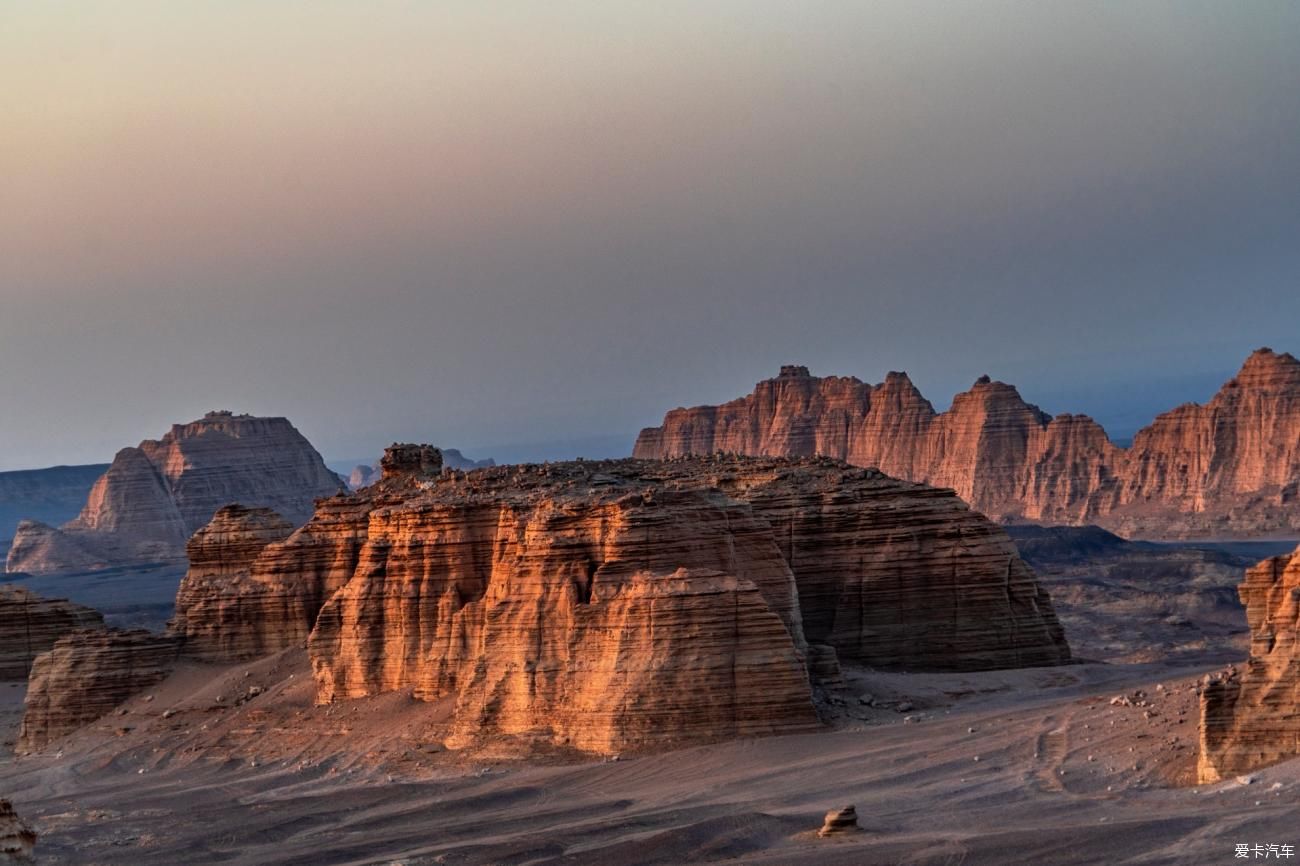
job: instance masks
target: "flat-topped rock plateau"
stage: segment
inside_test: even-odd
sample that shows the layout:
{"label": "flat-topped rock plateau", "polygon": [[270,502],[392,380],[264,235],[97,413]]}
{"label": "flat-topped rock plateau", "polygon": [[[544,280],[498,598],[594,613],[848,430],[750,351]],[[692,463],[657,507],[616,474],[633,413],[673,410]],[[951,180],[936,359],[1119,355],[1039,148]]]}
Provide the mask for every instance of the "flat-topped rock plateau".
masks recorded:
{"label": "flat-topped rock plateau", "polygon": [[92,488],[80,515],[58,528],[30,519],[19,523],[6,562],[7,571],[38,574],[89,570],[144,563],[183,562],[186,542],[193,533],[209,521],[218,508],[231,503],[270,508],[297,525],[311,517],[315,499],[338,492],[343,486],[342,479],[326,468],[320,455],[287,420],[213,411],[197,421],[175,425],[159,440],[146,440],[136,447],[122,449]]}
{"label": "flat-topped rock plateau", "polygon": [[808,673],[834,675],[837,659],[907,670],[971,670],[1063,664],[1071,657],[1051,604],[1003,531],[946,491],[903,482],[827,459],[710,458],[655,462],[622,460],[443,471],[439,452],[427,446],[394,446],[381,462],[382,478],[367,489],[322,500],[313,519],[295,533],[266,510],[224,509],[190,541],[191,572],[181,586],[173,628],[192,657],[231,662],[307,645],[320,704],[408,689],[419,701],[451,701],[453,723],[446,744],[459,748],[490,742],[569,747],[604,754],[712,739],[812,729],[817,723]]}
{"label": "flat-topped rock plateau", "polygon": [[827,455],[856,465],[879,468],[892,476],[954,489],[962,499],[997,520],[1077,525],[1093,523],[1131,537],[1222,537],[1296,533],[1300,528],[1300,360],[1265,348],[1250,355],[1238,374],[1204,405],[1187,404],[1165,413],[1139,432],[1128,449],[1115,446],[1096,422],[1086,416],[1065,414],[1052,417],[1024,401],[1012,386],[982,376],[969,391],[956,395],[949,410],[938,414],[904,373],[890,373],[882,384],[871,385],[851,377],[813,377],[804,366],[786,366],[777,378],[759,382],[751,395],[721,405],[669,411],[662,425],[641,431],[633,456],[657,458],[725,452],[768,455]]}

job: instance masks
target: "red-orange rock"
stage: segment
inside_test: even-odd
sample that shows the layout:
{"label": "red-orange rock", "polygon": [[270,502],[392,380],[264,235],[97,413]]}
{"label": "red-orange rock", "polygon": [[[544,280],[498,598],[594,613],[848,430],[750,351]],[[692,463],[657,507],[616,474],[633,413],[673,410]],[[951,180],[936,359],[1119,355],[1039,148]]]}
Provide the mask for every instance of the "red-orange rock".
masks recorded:
{"label": "red-orange rock", "polygon": [[[320,501],[316,517],[286,540],[270,542],[246,568],[247,530],[213,525],[194,544],[226,537],[242,554],[190,553],[197,562],[222,565],[188,577],[178,600],[177,629],[214,657],[241,658],[282,648],[307,637],[320,702],[410,687],[420,699],[455,698],[452,744],[465,746],[487,732],[605,752],[711,738],[802,729],[813,723],[805,659],[836,655],[883,666],[917,669],[965,669],[1063,663],[1070,655],[1048,600],[1001,530],[946,491],[910,484],[829,460],[713,458],[665,462],[601,461],[435,473],[418,451],[395,452],[383,479],[360,492]],[[214,635],[199,620],[218,622]]]}
{"label": "red-orange rock", "polygon": [[1207,677],[1201,688],[1200,740],[1197,766],[1199,782],[1211,782],[1300,755],[1300,549],[1294,553],[1269,559],[1248,570],[1238,592],[1245,606],[1252,639],[1249,658],[1240,669],[1233,667],[1221,674]]}
{"label": "red-orange rock", "polygon": [[804,367],[784,367],[779,377],[759,383],[751,395],[722,405],[672,410],[661,426],[641,431],[633,456],[650,459],[727,452],[767,455],[826,455],[906,479],[951,488],[974,507],[996,519],[1075,524],[1096,523],[1124,533],[1178,536],[1300,530],[1300,361],[1262,348],[1249,358],[1240,372],[1205,406],[1189,404],[1162,415],[1136,436],[1130,449],[1113,446],[1100,426],[1084,415],[1051,416],[1024,402],[1013,387],[982,376],[969,391],[956,396],[949,411],[936,413],[903,373],[890,373],[882,384],[872,386],[853,378],[813,378]]}
{"label": "red-orange rock", "polygon": [[250,618],[270,619],[263,596],[263,585],[251,580],[250,571],[258,557],[268,545],[285,539],[293,532],[294,526],[270,509],[231,505],[218,510],[209,523],[193,535],[187,546],[189,569],[178,591],[175,619],[168,625],[171,632],[184,637],[187,653],[202,658],[236,659],[260,655],[265,649],[259,644],[247,644]]}
{"label": "red-orange rock", "polygon": [[321,457],[286,419],[213,412],[190,424],[176,425],[158,441],[148,440],[118,453],[108,471],[96,482],[79,517],[58,529],[28,520],[19,525],[7,561],[7,570],[44,573],[138,563],[182,560],[189,536],[209,521],[218,508],[231,503],[271,508],[298,525],[312,515],[315,499],[342,490],[342,480],[326,468]]}

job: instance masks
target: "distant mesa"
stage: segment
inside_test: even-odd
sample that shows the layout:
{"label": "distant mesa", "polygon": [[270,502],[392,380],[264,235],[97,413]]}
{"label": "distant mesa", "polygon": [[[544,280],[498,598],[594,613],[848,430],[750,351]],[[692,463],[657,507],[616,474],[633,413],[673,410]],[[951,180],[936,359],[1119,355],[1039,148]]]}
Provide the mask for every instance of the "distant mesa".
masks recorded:
{"label": "distant mesa", "polygon": [[20,522],[7,560],[7,571],[38,574],[146,563],[183,561],[186,541],[224,505],[234,503],[271,508],[297,525],[311,517],[315,499],[341,491],[343,480],[326,468],[320,455],[286,418],[264,418],[216,410],[191,423],[175,425],[161,440],[146,440],[136,447],[122,449],[104,474],[95,483],[78,517],[58,528],[36,521]]}
{"label": "distant mesa", "polygon": [[813,377],[803,367],[785,365],[777,378],[759,382],[751,395],[720,405],[668,411],[661,426],[643,429],[633,451],[637,458],[656,459],[723,452],[773,456],[828,456],[909,480],[953,489],[975,508],[1000,521],[1102,526],[1125,535],[1181,538],[1300,532],[1300,361],[1263,347],[1251,355],[1238,373],[1206,405],[1186,404],[1163,414],[1136,435],[1130,448],[1116,447],[1097,423],[1084,415],[1048,415],[1023,400],[1014,387],[982,375],[969,391],[956,395],[949,410],[938,414],[904,374],[891,372],[882,384],[870,385],[851,377]]}
{"label": "distant mesa", "polygon": [[[440,449],[442,457],[442,465],[448,468],[458,470],[468,470],[491,467],[497,465],[493,459],[471,460],[465,457],[458,449]],[[348,489],[357,490],[378,481],[381,475],[381,460],[376,460],[373,464],[365,465],[356,465],[348,476],[347,483]]]}
{"label": "distant mesa", "polygon": [[0,550],[7,551],[19,522],[25,518],[53,525],[58,525],[75,518],[83,506],[94,483],[109,468],[108,464],[95,464],[0,472]]}

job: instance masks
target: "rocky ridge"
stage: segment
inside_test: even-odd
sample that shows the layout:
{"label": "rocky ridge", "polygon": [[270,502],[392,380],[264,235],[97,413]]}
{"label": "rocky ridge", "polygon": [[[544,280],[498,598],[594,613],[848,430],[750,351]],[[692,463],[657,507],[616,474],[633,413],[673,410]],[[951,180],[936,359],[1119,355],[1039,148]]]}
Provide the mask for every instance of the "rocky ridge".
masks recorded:
{"label": "rocky ridge", "polygon": [[998,520],[1079,525],[1093,523],[1126,534],[1180,537],[1300,531],[1300,360],[1265,348],[1254,352],[1236,375],[1205,405],[1187,404],[1162,415],[1136,435],[1129,449],[1114,446],[1098,423],[1083,415],[1050,416],[1023,400],[1014,387],[982,376],[969,391],[956,395],[949,410],[938,414],[904,373],[891,372],[882,383],[873,386],[851,377],[813,377],[804,366],[785,366],[778,377],[758,383],[751,395],[725,404],[670,411],[661,426],[641,431],[633,456],[649,459],[728,452],[774,456],[829,456],[910,480],[950,488],[977,509]]}
{"label": "rocky ridge", "polygon": [[103,617],[99,612],[63,599],[44,598],[16,585],[0,584],[0,680],[25,680],[36,657],[50,649],[58,639],[76,630],[103,628]]}
{"label": "rocky ridge", "polygon": [[1197,774],[1200,782],[1212,782],[1300,755],[1300,612],[1300,549],[1291,554],[1270,558],[1248,570],[1239,590],[1251,632],[1250,655],[1242,667],[1231,666],[1221,673],[1207,676],[1201,687]]}
{"label": "rocky ridge", "polygon": [[139,563],[183,560],[186,542],[222,506],[232,503],[272,508],[288,520],[300,525],[314,513],[314,499],[340,491],[342,480],[326,468],[320,456],[288,420],[211,411],[198,421],[176,426],[158,441],[146,440],[137,447],[122,449],[94,486],[79,517],[57,529],[36,521],[20,522],[7,561],[7,571],[40,574]]}
{"label": "rocky ridge", "polygon": [[1064,663],[1070,655],[1048,599],[1003,532],[948,493],[827,460],[712,458],[664,462],[602,461],[443,472],[433,449],[402,445],[387,452],[382,479],[361,492],[322,500],[313,519],[286,539],[266,513],[224,511],[192,544],[193,569],[181,589],[174,630],[198,656],[241,660],[307,642],[321,703],[409,688],[419,700],[449,700],[455,708],[449,745],[466,747],[490,735],[604,753],[721,737],[804,730],[815,724],[806,665],[809,658],[843,657],[894,668],[960,670]]}

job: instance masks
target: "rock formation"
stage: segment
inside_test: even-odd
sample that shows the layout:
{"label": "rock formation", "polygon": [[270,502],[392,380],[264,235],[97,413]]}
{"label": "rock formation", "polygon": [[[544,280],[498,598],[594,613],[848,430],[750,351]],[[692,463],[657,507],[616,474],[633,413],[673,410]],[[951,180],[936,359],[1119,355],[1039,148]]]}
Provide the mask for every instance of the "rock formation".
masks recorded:
{"label": "rock formation", "polygon": [[37,838],[36,834],[16,813],[8,800],[0,798],[0,862],[18,863],[29,861],[33,854]]}
{"label": "rock formation", "polygon": [[25,710],[16,751],[23,755],[42,751],[52,742],[106,715],[125,700],[159,682],[169,674],[176,657],[178,643],[175,638],[138,630],[84,630],[60,638],[49,651],[37,657],[30,674]]}
{"label": "rock formation", "polygon": [[760,382],[751,395],[725,404],[670,411],[661,426],[641,431],[633,456],[649,459],[725,452],[766,455],[829,456],[910,480],[951,488],[972,506],[998,520],[1027,520],[1063,524],[1095,523],[1126,534],[1182,536],[1239,534],[1300,530],[1300,362],[1290,355],[1259,349],[1207,405],[1188,404],[1160,416],[1125,449],[1112,444],[1099,424],[1084,415],[1049,416],[1022,400],[1014,387],[982,376],[969,391],[956,396],[949,411],[937,413],[903,373],[890,373],[882,384],[868,385],[854,378],[812,377],[805,367],[785,366],[777,378]]}
{"label": "rock formation", "polygon": [[358,493],[321,500],[314,519],[283,541],[267,529],[269,516],[226,510],[195,538],[190,553],[193,565],[178,598],[175,632],[203,657],[241,659],[308,642],[320,702],[410,688],[419,699],[454,701],[451,746],[462,746],[494,733],[603,753],[718,737],[803,730],[815,724],[805,660],[838,656],[884,667],[957,670],[1064,663],[1070,654],[1048,600],[1004,533],[949,492],[902,482],[826,459],[699,459],[665,462],[601,461],[442,472],[434,449],[397,445],[386,454],[382,479]]}
{"label": "rock formation", "polygon": [[95,484],[78,518],[57,529],[31,520],[19,524],[7,562],[7,570],[44,573],[138,563],[182,560],[188,537],[210,520],[217,509],[231,503],[271,508],[298,525],[311,517],[315,499],[340,491],[343,481],[326,468],[319,454],[286,419],[213,412],[195,422],[175,426],[163,438],[120,451],[109,468]]}
{"label": "rock formation", "polygon": [[[475,461],[467,458],[457,449],[440,449],[442,455],[443,465],[451,469],[466,470],[491,467],[496,465],[494,460],[490,458]],[[356,490],[366,486],[378,480],[381,474],[380,460],[370,465],[357,465],[350,473],[347,483],[349,489]]]}
{"label": "rock formation", "polygon": [[1271,558],[1248,570],[1239,590],[1251,632],[1250,655],[1242,668],[1231,667],[1222,674],[1208,676],[1201,686],[1200,738],[1197,769],[1199,782],[1211,782],[1300,755],[1300,560],[1300,549],[1292,554]]}
{"label": "rock formation", "polygon": [[249,576],[254,562],[268,545],[285,539],[293,532],[294,526],[270,509],[230,505],[218,510],[209,524],[194,534],[187,546],[189,569],[178,591],[176,606],[177,616],[170,624],[171,631],[185,636],[187,652],[198,657],[234,659],[254,657],[264,651],[260,642],[250,643],[250,629],[254,624],[276,619],[267,609],[261,591],[264,585],[251,580]]}
{"label": "rock formation", "polygon": [[839,809],[833,809],[827,812],[824,819],[823,825],[818,832],[818,837],[824,837],[835,835],[856,833],[860,831],[857,820],[856,806],[850,805]]}
{"label": "rock formation", "polygon": [[7,551],[17,525],[23,519],[32,519],[51,524],[60,524],[74,518],[79,512],[96,480],[109,468],[107,464],[60,466],[38,469],[0,472],[0,551]]}
{"label": "rock formation", "polygon": [[26,679],[34,659],[51,648],[58,639],[76,630],[103,628],[103,618],[98,611],[61,599],[52,599],[39,596],[19,586],[4,584],[0,586],[0,681]]}

